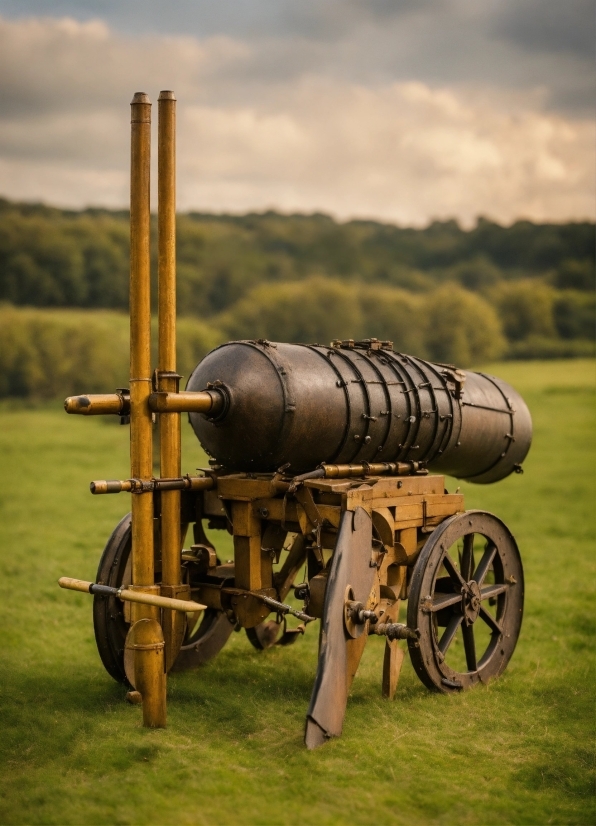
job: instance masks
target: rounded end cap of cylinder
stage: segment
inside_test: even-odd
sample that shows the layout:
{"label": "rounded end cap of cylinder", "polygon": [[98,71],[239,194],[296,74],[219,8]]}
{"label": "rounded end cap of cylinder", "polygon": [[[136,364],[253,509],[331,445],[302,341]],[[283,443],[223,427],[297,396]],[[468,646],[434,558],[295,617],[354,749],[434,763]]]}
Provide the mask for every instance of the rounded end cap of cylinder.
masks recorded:
{"label": "rounded end cap of cylinder", "polygon": [[66,398],[64,402],[64,408],[67,413],[71,414],[75,413],[82,414],[86,414],[91,406],[91,402],[88,396],[81,395],[83,396],[75,396]]}
{"label": "rounded end cap of cylinder", "polygon": [[165,100],[169,100],[176,101],[176,97],[174,92],[170,90],[162,90],[159,95],[158,100],[159,101]]}
{"label": "rounded end cap of cylinder", "polygon": [[150,98],[146,93],[142,92],[136,92],[133,97],[132,102],[131,100],[131,105],[138,104],[151,104]]}

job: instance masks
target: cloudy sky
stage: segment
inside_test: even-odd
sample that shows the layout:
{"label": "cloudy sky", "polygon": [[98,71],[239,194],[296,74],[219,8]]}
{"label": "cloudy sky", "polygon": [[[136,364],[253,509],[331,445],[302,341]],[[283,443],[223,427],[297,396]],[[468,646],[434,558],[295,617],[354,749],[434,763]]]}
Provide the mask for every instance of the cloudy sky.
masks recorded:
{"label": "cloudy sky", "polygon": [[592,0],[169,0],[0,0],[0,196],[77,207],[86,205],[127,206],[129,101],[135,91],[146,91],[155,102],[160,89],[174,89],[179,99],[179,207],[185,209],[239,212],[272,207],[287,211],[327,211],[340,218],[371,217],[413,225],[454,217],[469,226],[481,214],[506,223],[521,217],[557,221],[594,216],[594,10]]}

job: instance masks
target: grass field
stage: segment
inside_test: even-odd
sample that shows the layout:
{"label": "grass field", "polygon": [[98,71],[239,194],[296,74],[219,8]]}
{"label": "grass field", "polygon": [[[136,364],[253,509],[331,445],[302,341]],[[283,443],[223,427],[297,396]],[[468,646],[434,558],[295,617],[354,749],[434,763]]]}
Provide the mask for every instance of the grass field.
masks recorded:
{"label": "grass field", "polygon": [[[1,649],[0,824],[372,824],[590,824],[596,822],[594,799],[594,486],[595,450],[593,361],[494,364],[490,369],[515,385],[528,400],[535,423],[535,440],[523,474],[492,486],[462,485],[467,505],[495,512],[510,526],[521,548],[526,574],[526,612],[519,645],[507,670],[497,682],[456,697],[429,694],[406,661],[394,703],[381,699],[382,639],[371,639],[350,696],[343,737],[312,753],[302,747],[303,723],[316,667],[316,626],[292,648],[255,652],[243,633],[235,634],[217,659],[198,671],[169,678],[169,727],[161,732],[142,729],[139,708],[124,703],[124,691],[103,670],[94,647],[90,597],[59,590],[55,582],[61,574],[92,579],[107,535],[128,506],[125,497],[90,497],[87,486],[90,479],[127,477],[128,429],[95,420],[67,418],[58,407],[0,409],[0,526]],[[202,460],[197,443],[186,433],[184,471],[192,471]]]}

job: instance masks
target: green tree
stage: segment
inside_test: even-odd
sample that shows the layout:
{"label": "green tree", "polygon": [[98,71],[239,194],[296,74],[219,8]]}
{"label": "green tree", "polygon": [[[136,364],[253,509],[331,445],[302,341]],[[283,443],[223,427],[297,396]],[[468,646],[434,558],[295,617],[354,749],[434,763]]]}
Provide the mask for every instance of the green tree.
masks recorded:
{"label": "green tree", "polygon": [[428,322],[424,309],[425,300],[423,296],[415,295],[404,290],[373,285],[359,287],[359,299],[363,317],[362,328],[364,337],[375,337],[379,339],[392,341],[395,350],[424,358],[427,354],[426,338]]}
{"label": "green tree", "polygon": [[558,268],[554,276],[553,281],[554,286],[560,289],[569,289],[589,291],[594,291],[595,286],[595,274],[594,263],[590,258],[579,259],[565,259]]}
{"label": "green tree", "polygon": [[502,334],[500,321],[497,315],[488,303],[480,297],[461,288],[451,285],[445,286],[424,297],[424,309],[427,319],[426,347],[430,359],[442,363],[451,363],[464,367],[495,359],[502,355],[506,344]]}
{"label": "green tree", "polygon": [[596,331],[596,297],[593,292],[589,293],[572,290],[566,290],[558,293],[555,297],[553,311],[556,330],[560,337],[564,339],[593,339]]}
{"label": "green tree", "polygon": [[497,311],[502,323],[504,332],[510,341],[522,341],[530,336],[556,337],[556,332],[553,313],[556,292],[549,285],[533,280],[524,280],[516,282],[502,282],[489,292],[489,299]]}
{"label": "green tree", "polygon": [[246,339],[266,338],[270,340],[311,343],[317,342],[327,344],[334,338],[359,338],[362,330],[362,316],[356,287],[333,280],[316,277],[304,281],[284,284],[258,286],[225,313],[215,319],[215,323],[231,338]]}

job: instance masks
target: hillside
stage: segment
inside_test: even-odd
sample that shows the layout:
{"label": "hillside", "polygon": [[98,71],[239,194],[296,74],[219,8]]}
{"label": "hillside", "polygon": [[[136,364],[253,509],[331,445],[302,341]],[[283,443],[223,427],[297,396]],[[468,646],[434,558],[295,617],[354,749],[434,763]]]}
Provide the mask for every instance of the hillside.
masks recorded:
{"label": "hillside", "polygon": [[[226,339],[263,337],[293,341],[327,341],[338,338],[374,336],[394,341],[395,348],[440,361],[453,361],[465,366],[496,358],[553,358],[591,355],[594,351],[595,304],[594,291],[594,227],[593,223],[541,224],[519,221],[508,228],[481,218],[472,230],[464,230],[454,221],[436,222],[421,230],[370,221],[337,222],[327,215],[287,215],[271,212],[238,216],[187,213],[178,217],[178,313],[189,320],[185,332],[195,340],[187,358],[203,355],[205,347]],[[118,331],[112,349],[122,350],[120,361],[125,364],[126,324],[118,317],[128,306],[128,213],[98,209],[68,211],[37,204],[19,204],[0,199],[0,290],[1,314],[0,395],[29,395],[31,391],[17,388],[23,360],[36,365],[32,373],[49,370],[64,348],[91,351],[93,338],[99,347],[109,326]],[[89,361],[103,367],[91,372],[93,385],[114,372],[97,353]],[[86,311],[78,319],[63,309]],[[108,323],[105,310],[118,312]]]}

